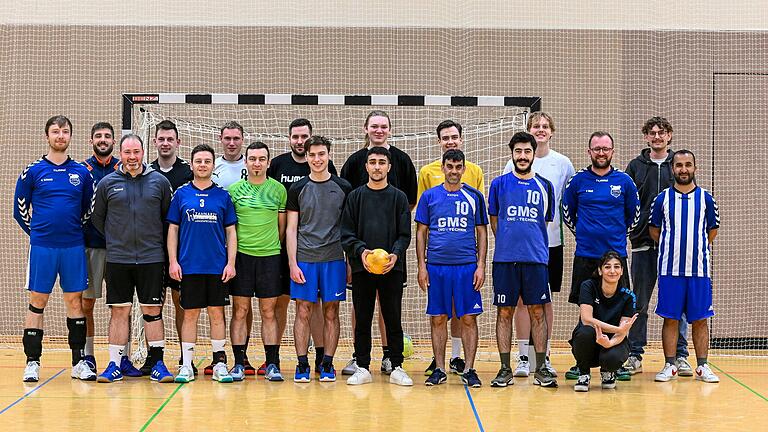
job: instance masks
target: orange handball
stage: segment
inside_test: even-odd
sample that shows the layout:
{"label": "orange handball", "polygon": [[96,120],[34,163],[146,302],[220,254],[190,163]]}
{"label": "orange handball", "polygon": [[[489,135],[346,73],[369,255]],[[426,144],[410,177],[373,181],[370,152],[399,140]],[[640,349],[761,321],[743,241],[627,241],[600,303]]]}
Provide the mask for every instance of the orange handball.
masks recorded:
{"label": "orange handball", "polygon": [[366,262],[371,273],[376,274],[383,274],[383,270],[385,265],[389,263],[389,253],[382,249],[374,249],[371,253],[366,256]]}

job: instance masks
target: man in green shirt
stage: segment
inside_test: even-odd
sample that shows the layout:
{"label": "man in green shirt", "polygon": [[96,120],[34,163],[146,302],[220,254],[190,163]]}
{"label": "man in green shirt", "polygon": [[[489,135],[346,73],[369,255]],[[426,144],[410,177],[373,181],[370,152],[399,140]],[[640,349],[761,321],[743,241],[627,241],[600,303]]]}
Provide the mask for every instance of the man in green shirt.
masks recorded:
{"label": "man in green shirt", "polygon": [[263,142],[254,142],[246,148],[245,163],[249,178],[233,183],[228,189],[233,201],[238,220],[237,230],[238,248],[235,266],[237,274],[229,290],[233,298],[233,314],[230,329],[235,361],[231,374],[234,380],[242,380],[244,376],[245,341],[250,331],[246,324],[246,318],[251,308],[251,297],[258,297],[262,323],[261,334],[265,349],[267,368],[265,378],[270,381],[284,381],[280,371],[278,326],[275,313],[278,297],[283,294],[280,271],[280,257],[281,243],[284,238],[286,218],[285,209],[287,193],[281,183],[267,176],[270,159],[269,148]]}

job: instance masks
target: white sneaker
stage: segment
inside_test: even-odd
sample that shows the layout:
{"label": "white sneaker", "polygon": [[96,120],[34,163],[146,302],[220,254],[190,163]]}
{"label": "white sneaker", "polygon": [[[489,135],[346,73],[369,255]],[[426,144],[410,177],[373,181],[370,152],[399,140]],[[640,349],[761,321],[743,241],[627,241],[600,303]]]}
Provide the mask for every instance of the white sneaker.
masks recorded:
{"label": "white sneaker", "polygon": [[394,368],[390,375],[390,380],[389,378],[390,383],[391,383],[403,386],[413,386],[413,382],[405,370],[404,370],[399,366]]}
{"label": "white sneaker", "polygon": [[660,372],[655,375],[655,381],[660,382],[667,382],[671,380],[676,378],[678,373],[677,368],[675,365],[666,362],[664,368]]}
{"label": "white sneaker", "polygon": [[357,371],[358,367],[355,358],[352,358],[342,370],[342,375],[352,375]]}
{"label": "white sneaker", "polygon": [[39,382],[39,377],[40,363],[37,361],[28,361],[24,371],[23,378],[23,382]]}
{"label": "white sneaker", "polygon": [[233,378],[229,372],[226,364],[222,362],[218,362],[213,366],[212,380],[217,381],[223,383],[229,383],[233,382]]}
{"label": "white sneaker", "polygon": [[516,367],[513,374],[514,377],[528,377],[530,373],[530,368],[528,358],[527,356],[520,356]]}
{"label": "white sneaker", "polygon": [[195,380],[195,376],[191,367],[184,365],[182,365],[179,369],[178,375],[174,378],[174,382],[179,383],[188,383]]}
{"label": "white sneaker", "polygon": [[678,375],[684,377],[689,377],[695,375],[692,367],[685,357],[678,357],[675,361],[675,365],[678,371]]}
{"label": "white sneaker", "polygon": [[85,381],[96,381],[97,376],[89,367],[85,360],[80,360],[76,365],[72,367],[71,376],[73,378]]}
{"label": "white sneaker", "polygon": [[368,369],[358,367],[355,371],[352,376],[347,379],[347,385],[360,385],[370,383],[372,383],[372,375]]}
{"label": "white sneaker", "polygon": [[698,380],[709,383],[716,383],[720,382],[719,378],[711,369],[707,363],[697,367],[695,373],[695,379]]}

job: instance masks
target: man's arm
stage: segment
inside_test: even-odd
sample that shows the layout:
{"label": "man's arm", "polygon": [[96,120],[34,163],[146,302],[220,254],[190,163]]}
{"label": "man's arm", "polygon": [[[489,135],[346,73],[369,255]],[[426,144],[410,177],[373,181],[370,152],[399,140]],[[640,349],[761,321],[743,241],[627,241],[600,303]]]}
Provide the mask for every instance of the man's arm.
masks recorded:
{"label": "man's arm", "polygon": [[25,233],[30,234],[30,230],[32,213],[31,199],[32,195],[32,187],[33,181],[29,173],[29,167],[22,172],[22,173],[18,179],[16,185],[14,197],[14,218]]}
{"label": "man's arm", "polygon": [[491,229],[493,234],[496,235],[497,229],[498,216],[490,215],[489,217]]}
{"label": "man's arm", "polygon": [[298,226],[299,212],[287,210],[286,221],[285,240],[290,272],[290,277],[294,282],[302,284],[306,282],[303,273],[299,267],[296,256],[297,252],[297,244]]}
{"label": "man's arm", "polygon": [[85,183],[81,202],[81,218],[83,225],[90,218],[92,211],[92,206],[93,198],[95,187],[95,183],[91,174],[91,173],[86,170],[87,176],[84,180]]}
{"label": "man's arm", "polygon": [[650,236],[654,241],[654,242],[658,243],[660,238],[660,228],[655,226],[649,225],[648,227]]}
{"label": "man's arm", "polygon": [[638,224],[640,216],[640,211],[641,207],[637,188],[632,180],[627,181],[627,192],[625,202],[625,221],[627,228],[628,235],[635,227]]}
{"label": "man's arm", "polygon": [[357,197],[353,195],[347,198],[342,214],[340,225],[341,243],[348,257],[352,257],[359,258],[366,248],[366,244],[357,237]]}
{"label": "man's arm", "polygon": [[227,262],[222,275],[222,281],[226,283],[236,275],[235,265],[237,250],[237,238],[236,225],[232,224],[225,228],[227,253]]}
{"label": "man's arm", "polygon": [[485,278],[485,271],[487,251],[487,226],[483,225],[476,226],[477,246],[477,268],[473,277],[473,281],[474,289],[478,291],[483,286]]}
{"label": "man's arm", "polygon": [[417,278],[419,286],[423,291],[426,291],[429,285],[429,278],[426,263],[426,250],[428,235],[428,226],[421,223],[417,223],[416,242],[416,254],[418,266],[417,268],[418,272]]}
{"label": "man's arm", "polygon": [[97,186],[93,197],[92,208],[93,208],[90,219],[91,222],[98,232],[105,236],[105,227],[107,207],[107,190],[110,188],[106,181],[103,179]]}
{"label": "man's arm", "polygon": [[562,217],[563,222],[575,235],[575,226],[578,219],[578,202],[577,187],[574,181],[575,175],[566,183],[561,201]]}
{"label": "man's arm", "polygon": [[167,248],[169,260],[169,266],[168,270],[171,278],[177,281],[181,281],[182,277],[182,270],[178,262],[178,241],[179,225],[173,223],[169,223],[167,241]]}

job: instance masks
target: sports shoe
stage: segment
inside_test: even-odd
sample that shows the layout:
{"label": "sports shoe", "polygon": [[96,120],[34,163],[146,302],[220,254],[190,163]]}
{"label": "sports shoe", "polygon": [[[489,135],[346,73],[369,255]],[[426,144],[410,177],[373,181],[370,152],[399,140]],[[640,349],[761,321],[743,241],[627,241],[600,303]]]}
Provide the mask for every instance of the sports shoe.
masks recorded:
{"label": "sports shoe", "polygon": [[557,371],[553,368],[552,364],[551,364],[549,356],[548,355],[545,359],[544,367],[550,372],[550,374],[554,376],[554,377],[558,377]]}
{"label": "sports shoe", "polygon": [[467,369],[461,376],[461,380],[467,387],[478,388],[482,386],[481,381],[478,376],[475,369]]}
{"label": "sports shoe", "polygon": [[695,379],[698,380],[709,383],[716,383],[721,382],[719,378],[711,369],[707,363],[697,367],[695,371]]}
{"label": "sports shoe", "polygon": [[390,375],[393,371],[392,363],[390,358],[385,356],[382,360],[380,371],[384,374],[386,375]]}
{"label": "sports shoe", "polygon": [[355,371],[352,376],[347,379],[347,385],[360,385],[370,383],[372,383],[372,376],[369,370],[364,368],[358,367]]}
{"label": "sports shoe", "polygon": [[103,373],[97,377],[97,381],[101,383],[111,383],[115,381],[119,381],[123,379],[123,375],[120,369],[114,362],[110,362],[107,366]]}
{"label": "sports shoe", "polygon": [[401,369],[403,368],[399,366],[393,369],[390,375],[389,381],[394,384],[402,386],[412,386],[413,382],[405,370]]}
{"label": "sports shoe", "polygon": [[245,373],[245,375],[257,375],[262,376],[266,375],[267,365],[265,361],[256,371],[253,367],[249,362],[247,358],[246,358],[243,365]]}
{"label": "sports shoe", "polygon": [[213,369],[215,365],[215,364],[212,359],[212,361],[211,364],[210,364],[204,368],[204,375],[213,375]]}
{"label": "sports shoe", "polygon": [[491,382],[491,387],[505,387],[510,386],[514,384],[513,380],[514,376],[513,372],[510,368],[502,366],[498,372],[496,376]]}
{"label": "sports shoe", "polygon": [[336,382],[336,373],[335,369],[331,363],[330,365],[321,367],[320,378],[319,380],[322,382]]}
{"label": "sports shoe", "polygon": [[95,373],[97,372],[97,369],[95,357],[92,355],[87,355],[83,357],[83,359],[91,370]]}
{"label": "sports shoe", "polygon": [[307,383],[311,381],[311,373],[310,375],[311,370],[308,365],[302,367],[302,364],[297,364],[294,376],[294,382],[301,383]]}
{"label": "sports shoe", "polygon": [[274,364],[269,364],[266,369],[265,380],[275,382],[280,382],[285,381],[278,367]]}
{"label": "sports shoe", "polygon": [[150,376],[150,380],[163,383],[172,382],[174,381],[174,377],[168,370],[163,361],[158,361],[152,369]]}
{"label": "sports shoe", "polygon": [[[198,375],[198,371],[196,366],[192,362],[191,368],[195,376]],[[179,370],[183,364],[183,359],[181,358],[179,358],[179,364],[178,362]]]}
{"label": "sports shoe", "polygon": [[141,370],[135,368],[128,357],[129,356],[122,356],[121,358],[120,369],[123,376],[130,377],[140,377],[144,375]]}
{"label": "sports shoe", "polygon": [[616,385],[616,373],[614,372],[601,371],[601,389],[615,389]]}
{"label": "sports shoe", "polygon": [[195,377],[191,367],[183,365],[179,369],[178,375],[174,378],[174,383],[188,383],[195,380]]}
{"label": "sports shoe", "polygon": [[519,358],[518,363],[514,371],[514,377],[528,377],[530,372],[529,361],[527,356],[521,355]]}
{"label": "sports shoe", "polygon": [[692,367],[685,357],[677,357],[675,361],[675,365],[678,371],[678,375],[684,377],[689,377],[694,375],[694,371]]}
{"label": "sports shoe", "polygon": [[534,385],[538,385],[542,387],[552,387],[554,388],[558,386],[555,376],[553,376],[549,370],[544,367],[540,367],[542,368],[538,368],[534,374]]}
{"label": "sports shoe", "polygon": [[622,366],[616,372],[616,380],[621,381],[629,381],[632,379],[631,374],[628,369]]}
{"label": "sports shoe", "polygon": [[566,370],[565,376],[566,380],[577,380],[581,375],[581,374],[578,367],[576,366],[572,366],[567,372]]}
{"label": "sports shoe", "polygon": [[589,390],[590,382],[590,378],[591,378],[589,374],[584,374],[586,375],[581,375],[579,376],[577,381],[574,385],[574,391],[579,392],[588,392]]}
{"label": "sports shoe", "polygon": [[433,386],[445,383],[447,381],[447,377],[444,371],[439,368],[435,368],[424,383],[428,386]]}
{"label": "sports shoe", "polygon": [[655,375],[655,381],[660,382],[667,382],[671,380],[676,378],[678,373],[677,367],[674,365],[669,363],[665,363],[664,368],[660,372]]}
{"label": "sports shoe", "polygon": [[243,381],[245,376],[244,366],[237,364],[232,367],[229,373],[233,380],[234,381]]}
{"label": "sports shoe", "polygon": [[80,360],[76,365],[72,367],[71,376],[73,378],[85,381],[95,381],[97,377],[96,375],[90,368],[85,360]]}
{"label": "sports shoe", "polygon": [[225,363],[221,362],[217,362],[212,368],[212,380],[217,381],[221,383],[230,383],[234,381],[233,377],[230,374]]}
{"label": "sports shoe", "polygon": [[[147,356],[144,363],[139,369],[142,374],[142,376],[150,376],[153,368],[153,366],[151,363],[151,359]],[[121,359],[121,363],[122,365],[122,361]]]}
{"label": "sports shoe", "polygon": [[465,362],[462,358],[458,357],[457,357],[450,360],[449,365],[450,371],[455,374],[462,375],[466,367],[466,363]]}
{"label": "sports shoe", "polygon": [[631,376],[643,372],[642,363],[641,359],[635,356],[630,355],[627,360],[623,366],[623,368],[627,370]]}
{"label": "sports shoe", "polygon": [[435,371],[437,367],[435,357],[432,357],[432,360],[429,366],[425,370],[424,375],[427,376],[431,376],[434,371]]}
{"label": "sports shoe", "polygon": [[347,364],[342,370],[342,375],[353,375],[358,368],[356,361],[356,357],[355,359],[354,357],[349,360]]}

